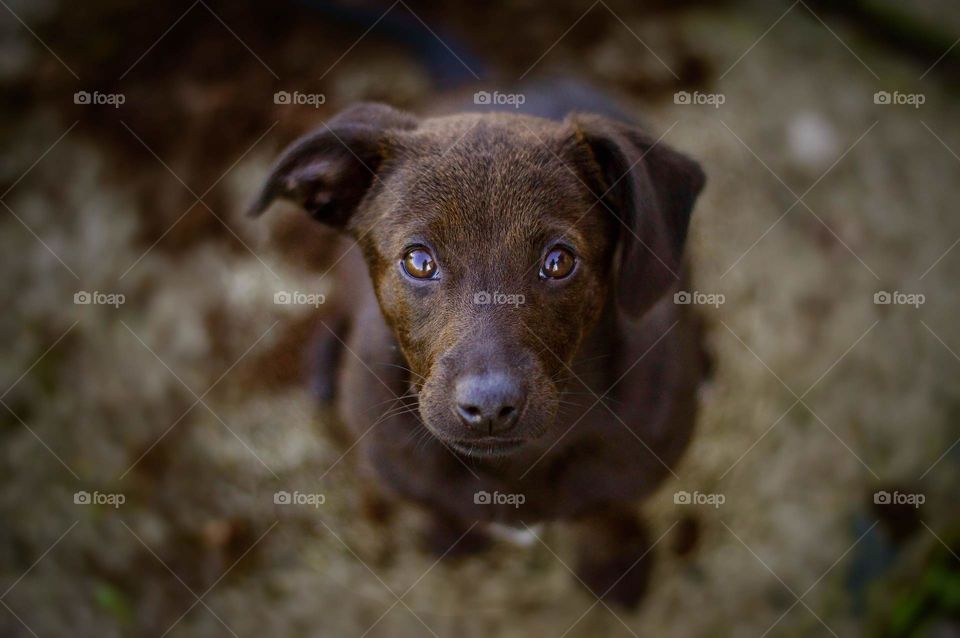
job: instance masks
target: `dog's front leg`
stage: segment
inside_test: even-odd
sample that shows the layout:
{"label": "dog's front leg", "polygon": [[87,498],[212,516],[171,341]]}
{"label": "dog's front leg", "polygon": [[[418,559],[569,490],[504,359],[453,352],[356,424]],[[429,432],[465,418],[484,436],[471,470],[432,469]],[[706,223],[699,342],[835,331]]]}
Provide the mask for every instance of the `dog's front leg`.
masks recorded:
{"label": "dog's front leg", "polygon": [[437,511],[430,511],[427,525],[423,532],[422,540],[425,550],[438,557],[455,558],[478,553],[484,551],[490,547],[492,540],[483,527],[476,523],[470,524],[458,518],[452,517]]}
{"label": "dog's front leg", "polygon": [[641,520],[639,513],[626,507],[611,506],[605,509],[578,519],[578,548],[577,576],[597,597],[630,608],[635,607],[641,600],[646,590],[653,563],[650,541],[645,524]]}

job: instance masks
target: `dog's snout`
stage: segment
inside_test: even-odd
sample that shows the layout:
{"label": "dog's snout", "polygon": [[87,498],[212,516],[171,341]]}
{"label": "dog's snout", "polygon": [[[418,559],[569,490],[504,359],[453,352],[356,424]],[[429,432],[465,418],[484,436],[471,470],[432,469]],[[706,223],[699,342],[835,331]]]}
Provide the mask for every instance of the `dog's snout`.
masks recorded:
{"label": "dog's snout", "polygon": [[507,432],[515,426],[522,410],[525,399],[521,386],[516,380],[503,373],[486,373],[467,376],[457,381],[455,388],[455,410],[460,419],[469,427],[483,435],[497,435]]}

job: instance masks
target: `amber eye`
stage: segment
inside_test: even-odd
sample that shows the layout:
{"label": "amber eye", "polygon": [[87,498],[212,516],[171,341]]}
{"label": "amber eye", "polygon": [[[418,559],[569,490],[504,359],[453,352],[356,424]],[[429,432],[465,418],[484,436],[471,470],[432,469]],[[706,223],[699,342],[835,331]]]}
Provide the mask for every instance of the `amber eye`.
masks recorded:
{"label": "amber eye", "polygon": [[431,253],[424,247],[418,246],[409,249],[405,252],[402,262],[402,266],[405,273],[411,277],[418,279],[430,279],[434,277],[437,271],[437,265]]}
{"label": "amber eye", "polygon": [[568,249],[562,246],[558,245],[550,249],[544,258],[541,266],[540,273],[540,278],[561,279],[567,277],[572,271],[576,263],[576,259],[573,253]]}

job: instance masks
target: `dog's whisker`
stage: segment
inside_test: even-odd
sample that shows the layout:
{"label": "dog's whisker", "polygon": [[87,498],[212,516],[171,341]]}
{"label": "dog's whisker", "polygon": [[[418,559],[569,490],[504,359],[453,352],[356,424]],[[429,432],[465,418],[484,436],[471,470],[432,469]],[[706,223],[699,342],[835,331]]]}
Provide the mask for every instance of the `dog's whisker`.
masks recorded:
{"label": "dog's whisker", "polygon": [[403,414],[415,412],[419,409],[419,405],[402,405],[388,410],[383,413],[380,418],[382,419],[395,417]]}
{"label": "dog's whisker", "polygon": [[423,381],[426,381],[426,377],[417,373],[408,367],[400,365],[395,363],[383,362],[373,364],[376,365],[388,367],[394,367],[406,372],[410,374]]}
{"label": "dog's whisker", "polygon": [[398,395],[388,399],[374,403],[369,407],[374,407],[388,403],[394,402],[401,401],[412,398],[417,398],[418,394],[411,390],[410,390],[403,394]]}
{"label": "dog's whisker", "polygon": [[377,425],[386,420],[409,413],[413,413],[419,409],[419,405],[403,405],[394,407],[388,409],[375,420],[371,427]]}
{"label": "dog's whisker", "polygon": [[367,411],[372,411],[377,408],[382,406],[387,403],[391,404],[384,409],[390,410],[400,406],[409,405],[408,401],[399,399],[395,399],[388,402],[387,401],[376,404],[369,407]]}
{"label": "dog's whisker", "polygon": [[563,397],[567,396],[586,397],[592,402],[600,401],[605,403],[609,402],[622,405],[626,402],[607,395],[601,395],[591,392],[584,392],[564,391],[559,394]]}
{"label": "dog's whisker", "polygon": [[411,431],[408,435],[408,441],[412,439],[413,441],[414,450],[418,452],[425,447],[433,436],[433,433],[427,428],[422,426]]}
{"label": "dog's whisker", "polygon": [[[410,403],[395,400],[379,414],[381,415],[376,418],[380,418],[383,416],[392,412],[404,409],[416,404],[416,402],[412,404]],[[372,406],[366,411],[369,413],[375,410],[377,406]]]}
{"label": "dog's whisker", "polygon": [[579,408],[587,408],[591,407],[590,405],[585,403],[573,401],[565,400],[562,399],[557,401],[558,405],[564,405],[571,406]]}

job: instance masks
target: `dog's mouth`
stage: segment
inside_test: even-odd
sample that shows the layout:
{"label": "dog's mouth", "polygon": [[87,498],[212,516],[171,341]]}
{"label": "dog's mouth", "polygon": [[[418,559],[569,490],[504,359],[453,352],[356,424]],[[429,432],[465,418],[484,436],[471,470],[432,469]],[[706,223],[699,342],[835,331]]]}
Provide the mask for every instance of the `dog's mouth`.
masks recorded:
{"label": "dog's mouth", "polygon": [[527,444],[527,440],[518,438],[485,437],[477,439],[449,441],[449,446],[456,451],[467,456],[478,458],[494,458],[507,456],[521,449]]}

